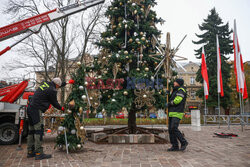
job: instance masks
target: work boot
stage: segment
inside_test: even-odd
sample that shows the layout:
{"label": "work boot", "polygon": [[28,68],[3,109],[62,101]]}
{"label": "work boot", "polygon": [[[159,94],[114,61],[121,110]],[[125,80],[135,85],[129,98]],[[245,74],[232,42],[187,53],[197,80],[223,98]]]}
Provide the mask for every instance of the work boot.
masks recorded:
{"label": "work boot", "polygon": [[177,147],[173,147],[173,146],[166,151],[179,151],[179,148]]}
{"label": "work boot", "polygon": [[188,142],[185,142],[185,143],[181,145],[180,151],[184,151],[188,145]]}
{"label": "work boot", "polygon": [[36,156],[36,155],[34,151],[28,151],[27,156],[27,158],[31,158]]}
{"label": "work boot", "polygon": [[36,155],[35,160],[39,160],[52,158],[53,157],[49,154],[47,154],[41,153],[43,154],[39,153],[36,153]]}

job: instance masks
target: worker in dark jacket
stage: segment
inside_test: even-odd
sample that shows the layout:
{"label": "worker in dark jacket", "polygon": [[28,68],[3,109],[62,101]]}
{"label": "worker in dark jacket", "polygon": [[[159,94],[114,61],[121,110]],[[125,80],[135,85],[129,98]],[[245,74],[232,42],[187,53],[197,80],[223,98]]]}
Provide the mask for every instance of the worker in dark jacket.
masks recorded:
{"label": "worker in dark jacket", "polygon": [[[178,128],[180,121],[182,118],[184,114],[184,111],[186,99],[187,94],[185,88],[183,87],[184,81],[183,79],[176,79],[174,83],[174,88],[169,98],[169,103],[165,105],[167,106],[169,110],[169,128],[168,126],[169,131],[170,141],[172,145],[172,147],[167,150],[170,151],[184,151],[186,148],[188,144],[188,143]],[[181,148],[179,148],[178,140],[179,140],[181,144]]]}
{"label": "worker in dark jacket", "polygon": [[28,152],[27,156],[28,158],[33,157],[37,160],[51,158],[51,155],[43,153],[42,141],[44,128],[43,130],[43,120],[42,113],[44,113],[49,107],[51,103],[56,109],[64,111],[64,108],[58,103],[57,98],[57,90],[62,86],[65,86],[65,83],[62,85],[62,82],[60,78],[55,78],[50,82],[43,82],[38,88],[35,92],[27,109],[28,116],[29,120],[29,132],[27,144],[27,148]]}

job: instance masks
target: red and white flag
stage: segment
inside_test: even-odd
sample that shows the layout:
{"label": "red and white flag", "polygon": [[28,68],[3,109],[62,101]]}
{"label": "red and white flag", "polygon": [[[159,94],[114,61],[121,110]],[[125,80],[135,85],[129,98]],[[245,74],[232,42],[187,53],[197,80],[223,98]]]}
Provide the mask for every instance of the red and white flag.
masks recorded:
{"label": "red and white flag", "polygon": [[207,68],[206,64],[205,57],[204,47],[202,47],[202,57],[201,72],[202,76],[204,81],[203,80],[204,88],[204,94],[206,98],[207,99],[208,99],[209,91],[209,83],[208,79]]}
{"label": "red and white flag", "polygon": [[222,98],[224,96],[223,85],[222,79],[221,64],[221,58],[220,51],[219,42],[218,35],[216,35],[217,51],[217,86],[218,94],[219,92]]}
{"label": "red and white flag", "polygon": [[242,59],[242,55],[240,51],[240,46],[238,40],[237,32],[236,27],[236,20],[234,20],[234,36],[233,40],[234,54],[234,71],[236,76],[236,80],[237,92],[239,92],[243,95],[243,99],[249,98],[248,97],[248,96],[246,84],[244,73],[244,68]]}

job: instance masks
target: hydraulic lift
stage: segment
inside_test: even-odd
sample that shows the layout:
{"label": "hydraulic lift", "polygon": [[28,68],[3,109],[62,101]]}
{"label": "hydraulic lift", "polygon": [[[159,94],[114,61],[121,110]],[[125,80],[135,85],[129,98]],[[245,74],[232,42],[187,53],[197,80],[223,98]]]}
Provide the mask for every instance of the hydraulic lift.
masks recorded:
{"label": "hydraulic lift", "polygon": [[7,46],[4,50],[0,51],[0,56],[22,41],[27,38],[31,35],[39,32],[42,26],[66,17],[71,15],[85,10],[89,8],[105,2],[105,0],[81,0],[83,1],[78,0],[76,3],[63,7],[54,9],[38,15],[17,22],[0,28],[0,41],[2,41],[18,35],[23,33],[27,33],[25,36],[18,41],[14,43],[10,46]]}

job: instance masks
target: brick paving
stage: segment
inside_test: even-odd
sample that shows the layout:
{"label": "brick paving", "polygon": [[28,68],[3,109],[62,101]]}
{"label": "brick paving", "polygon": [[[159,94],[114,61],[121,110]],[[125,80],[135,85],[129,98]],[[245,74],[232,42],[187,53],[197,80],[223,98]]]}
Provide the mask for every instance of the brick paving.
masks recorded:
{"label": "brick paving", "polygon": [[[246,127],[243,133],[240,126],[234,126],[229,130],[225,127],[217,128],[219,127],[211,126],[201,127],[201,131],[192,131],[191,127],[186,127],[179,128],[184,132],[189,143],[187,150],[183,152],[167,152],[167,148],[170,147],[170,144],[146,144],[140,145],[110,144],[100,145],[89,142],[86,143],[82,151],[71,153],[67,155],[65,151],[54,150],[55,140],[54,136],[45,135],[45,140],[44,149],[46,153],[52,154],[53,158],[46,160],[37,161],[33,158],[29,159],[26,158],[27,151],[26,150],[26,140],[22,146],[24,149],[21,151],[16,151],[17,145],[0,146],[0,166],[7,167],[36,167],[40,166],[47,167],[113,167],[223,167],[227,166],[238,167],[250,167],[250,126]],[[240,136],[237,138],[227,139],[214,137],[213,132],[235,133]]]}

